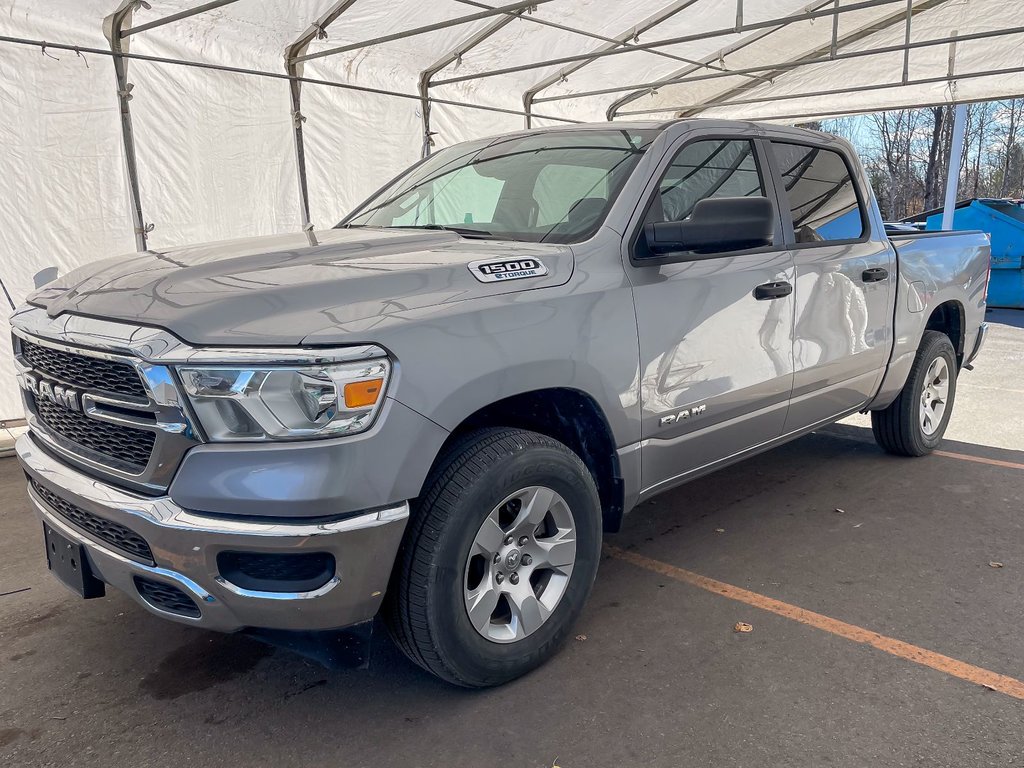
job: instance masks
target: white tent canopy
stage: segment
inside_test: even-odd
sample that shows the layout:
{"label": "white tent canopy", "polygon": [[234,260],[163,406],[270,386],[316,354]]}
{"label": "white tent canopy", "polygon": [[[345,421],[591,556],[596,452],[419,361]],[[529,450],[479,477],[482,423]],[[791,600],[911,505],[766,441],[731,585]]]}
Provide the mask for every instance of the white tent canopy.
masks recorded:
{"label": "white tent canopy", "polygon": [[[36,271],[54,264],[63,272],[96,258],[187,243],[332,225],[353,205],[428,149],[475,137],[557,122],[698,115],[786,121],[880,109],[1024,96],[1024,3],[987,0],[499,0],[211,0],[51,0],[5,0],[0,19],[0,151],[0,276],[15,303],[26,297]],[[0,353],[0,419],[21,416],[10,355]]]}

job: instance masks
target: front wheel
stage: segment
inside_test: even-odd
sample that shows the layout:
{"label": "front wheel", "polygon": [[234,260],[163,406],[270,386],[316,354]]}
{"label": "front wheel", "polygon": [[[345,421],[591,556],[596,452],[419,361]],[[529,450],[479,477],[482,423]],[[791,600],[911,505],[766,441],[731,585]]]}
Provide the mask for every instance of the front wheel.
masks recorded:
{"label": "front wheel", "polygon": [[601,542],[601,510],[595,482],[581,459],[566,446],[546,436],[521,430],[490,429],[471,434],[443,456],[414,510],[388,595],[387,620],[396,643],[410,659],[444,680],[470,688],[502,684],[537,667],[555,653],[569,633],[588,596],[597,571]]}
{"label": "front wheel", "polygon": [[885,409],[872,412],[872,428],[876,442],[889,453],[906,456],[923,456],[935,449],[941,441],[951,415],[956,392],[957,368],[956,353],[948,337],[943,332],[925,331],[906,383],[898,398]]}

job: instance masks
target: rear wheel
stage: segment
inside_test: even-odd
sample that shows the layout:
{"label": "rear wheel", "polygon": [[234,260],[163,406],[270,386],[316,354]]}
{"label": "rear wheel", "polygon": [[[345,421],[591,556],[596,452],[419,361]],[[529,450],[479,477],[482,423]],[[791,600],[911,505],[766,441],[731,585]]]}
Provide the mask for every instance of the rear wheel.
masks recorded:
{"label": "rear wheel", "polygon": [[531,670],[552,656],[568,635],[590,591],[598,565],[601,541],[601,513],[596,485],[585,465],[568,447],[546,436],[521,430],[489,429],[469,435],[441,459],[413,513],[389,592],[386,616],[394,639],[410,659],[445,680],[470,688],[501,684]]}
{"label": "rear wheel", "polygon": [[907,456],[921,456],[931,452],[941,441],[951,416],[956,390],[957,367],[956,354],[952,344],[945,334],[935,331],[926,331],[903,389],[897,399],[885,409],[872,412],[872,427],[876,442],[889,453]]}

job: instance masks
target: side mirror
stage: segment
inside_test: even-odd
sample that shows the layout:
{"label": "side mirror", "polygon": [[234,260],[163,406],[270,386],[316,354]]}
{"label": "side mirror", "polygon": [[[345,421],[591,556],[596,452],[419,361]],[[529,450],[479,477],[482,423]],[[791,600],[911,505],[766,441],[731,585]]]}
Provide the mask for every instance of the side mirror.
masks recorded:
{"label": "side mirror", "polygon": [[704,256],[772,245],[775,226],[775,214],[773,205],[765,196],[754,197],[710,198],[699,201],[688,219],[681,221],[652,222],[645,225],[644,230],[648,248],[655,255],[684,252]]}

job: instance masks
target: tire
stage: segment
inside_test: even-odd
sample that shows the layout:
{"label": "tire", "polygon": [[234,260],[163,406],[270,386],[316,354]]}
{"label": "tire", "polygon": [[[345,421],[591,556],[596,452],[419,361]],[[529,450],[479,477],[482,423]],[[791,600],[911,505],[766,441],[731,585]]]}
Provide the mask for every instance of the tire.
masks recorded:
{"label": "tire", "polygon": [[[871,412],[873,434],[877,444],[890,454],[905,456],[923,456],[935,449],[942,440],[954,405],[958,370],[955,350],[947,335],[936,331],[925,331],[907,380],[898,397],[886,409]],[[931,407],[931,416],[926,423],[923,415],[925,390],[930,384],[929,399],[934,403],[942,403],[941,414],[935,415],[936,404]],[[930,381],[929,374],[945,366],[945,389],[935,386],[935,381]],[[944,398],[933,399],[944,392]]]}
{"label": "tire", "polygon": [[[566,446],[546,436],[527,431],[501,428],[475,431],[448,450],[438,462],[414,507],[385,602],[385,620],[398,647],[417,665],[451,683],[471,689],[499,685],[531,671],[549,659],[566,640],[591,590],[600,560],[602,525],[600,502],[594,480],[580,458]],[[543,506],[548,506],[540,527],[529,533]],[[469,613],[471,601],[475,607],[476,627]],[[493,541],[498,541],[497,558],[491,552]],[[515,530],[515,539],[508,545],[509,530]],[[572,549],[572,564],[563,564]],[[495,608],[487,613],[497,591]]]}

